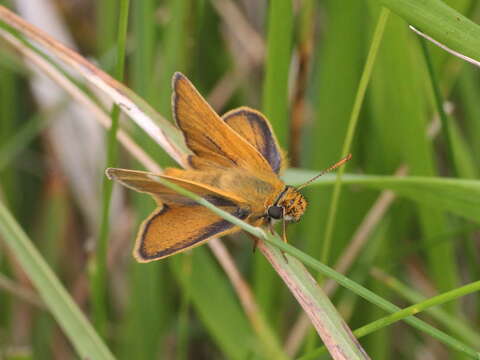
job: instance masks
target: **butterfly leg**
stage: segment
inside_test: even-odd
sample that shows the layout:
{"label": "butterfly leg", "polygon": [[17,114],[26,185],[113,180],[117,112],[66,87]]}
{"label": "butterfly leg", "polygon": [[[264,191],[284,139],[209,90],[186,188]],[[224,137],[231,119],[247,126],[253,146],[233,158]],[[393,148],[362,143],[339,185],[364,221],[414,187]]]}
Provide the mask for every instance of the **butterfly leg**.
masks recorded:
{"label": "butterfly leg", "polygon": [[[283,216],[282,221],[282,238],[285,243],[289,243],[288,242],[286,234],[286,222]],[[284,251],[281,251],[284,259],[287,264],[288,262],[288,260]]]}
{"label": "butterfly leg", "polygon": [[282,238],[285,243],[288,243],[286,232],[286,223],[285,219],[282,219]]}
{"label": "butterfly leg", "polygon": [[270,233],[271,234],[273,235],[274,234],[274,230],[273,223],[269,221],[268,224],[268,229]]}
{"label": "butterfly leg", "polygon": [[252,252],[253,253],[257,252],[256,251],[257,245],[258,247],[258,242],[259,242],[258,238],[252,236],[253,243]]}
{"label": "butterfly leg", "polygon": [[[253,240],[254,240],[253,247],[253,253],[255,253],[255,251],[258,245],[258,238],[252,236]],[[270,233],[272,234],[274,233],[274,229],[272,223],[270,222],[269,221],[267,227]]]}

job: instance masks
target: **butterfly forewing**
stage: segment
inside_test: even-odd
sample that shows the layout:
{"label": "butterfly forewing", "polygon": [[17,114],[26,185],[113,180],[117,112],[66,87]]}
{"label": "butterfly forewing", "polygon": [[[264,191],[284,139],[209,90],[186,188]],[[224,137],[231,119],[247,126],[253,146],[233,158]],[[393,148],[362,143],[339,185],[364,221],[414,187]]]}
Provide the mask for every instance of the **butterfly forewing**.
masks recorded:
{"label": "butterfly forewing", "polygon": [[169,172],[181,175],[182,171],[178,169],[166,169],[165,174],[158,175],[143,171],[139,171],[114,168],[109,168],[107,171],[107,176],[121,183],[125,186],[137,191],[152,194],[159,202],[191,203],[196,204],[195,202],[179,194],[155,180],[157,176],[180,186],[185,189],[195,193],[200,196],[208,200],[213,199],[225,199],[240,206],[246,202],[234,194],[226,192],[206,184],[196,182],[191,180],[173,176],[169,176]]}
{"label": "butterfly forewing", "polygon": [[172,101],[174,116],[179,127],[183,132],[188,148],[204,163],[209,162],[224,167],[239,167],[253,172],[262,171],[271,171],[271,168],[265,158],[247,141],[234,131],[221,119],[187,79],[181,73],[176,73],[173,78],[173,88],[174,92]]}

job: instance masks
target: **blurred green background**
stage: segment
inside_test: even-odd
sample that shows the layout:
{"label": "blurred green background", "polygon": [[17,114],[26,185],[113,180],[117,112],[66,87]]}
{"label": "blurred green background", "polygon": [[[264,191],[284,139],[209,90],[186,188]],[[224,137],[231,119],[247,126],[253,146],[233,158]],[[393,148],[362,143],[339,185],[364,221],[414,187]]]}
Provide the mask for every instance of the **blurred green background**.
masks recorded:
{"label": "blurred green background", "polygon": [[[207,246],[155,263],[137,264],[130,254],[139,223],[154,209],[154,202],[148,197],[115,187],[110,212],[110,226],[103,301],[95,297],[93,256],[99,235],[102,207],[102,185],[107,145],[106,131],[97,124],[88,110],[76,103],[54,83],[41,77],[35,69],[25,65],[18,53],[0,39],[0,200],[5,203],[60,279],[119,359],[269,359],[267,348],[250,323],[229,280]],[[319,171],[340,159],[354,103],[380,11],[380,2],[352,0],[236,0],[133,0],[129,7],[124,82],[170,120],[171,77],[174,71],[183,71],[220,114],[243,104],[260,110],[269,118],[292,167]],[[410,175],[478,179],[480,159],[480,76],[477,68],[429,44],[425,47],[402,19],[391,12],[388,17],[350,150],[354,157],[344,170],[349,174],[392,175],[401,167]],[[411,198],[391,198],[363,236],[365,242],[345,275],[402,307],[479,278],[480,233],[478,223],[442,209]],[[0,240],[0,359],[68,359],[77,357],[68,340],[45,308],[15,257]],[[115,74],[120,0],[64,0],[46,1],[14,0],[1,2],[71,46],[108,73]],[[332,187],[310,187],[305,193],[310,205],[302,221],[289,227],[290,243],[332,267],[347,249],[381,192],[357,185],[344,185],[332,224],[332,244],[328,255],[323,247],[331,205]],[[287,358],[295,358],[322,344],[309,328],[294,341],[295,325],[303,311],[259,252],[252,253],[250,240],[244,234],[223,239],[252,290],[273,336],[273,345],[286,349]],[[362,339],[362,345],[373,359],[466,359],[404,323],[396,323]],[[480,307],[478,296],[468,296],[441,307],[442,314],[461,324],[455,328],[425,314],[425,320],[478,350]],[[338,289],[330,297],[352,329],[377,319],[386,313],[346,290]],[[125,117],[120,124],[163,167],[174,164],[159,146]],[[450,0],[445,3],[474,21],[480,17],[477,0]],[[117,167],[143,169],[138,162],[119,148]],[[404,284],[404,288],[392,288],[374,269],[384,271]],[[440,121],[433,89],[438,91],[447,116]],[[470,202],[480,204],[478,196],[473,193]],[[433,80],[426,61],[432,62]]]}

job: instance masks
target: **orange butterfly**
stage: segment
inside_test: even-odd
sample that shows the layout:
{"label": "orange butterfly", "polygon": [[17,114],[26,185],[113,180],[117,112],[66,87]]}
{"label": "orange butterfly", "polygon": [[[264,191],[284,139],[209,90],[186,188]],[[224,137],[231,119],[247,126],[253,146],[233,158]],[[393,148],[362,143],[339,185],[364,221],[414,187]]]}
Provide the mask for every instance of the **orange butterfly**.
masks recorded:
{"label": "orange butterfly", "polygon": [[[158,208],[142,223],[136,241],[134,256],[139,262],[147,262],[163,258],[203,244],[212,237],[218,237],[237,232],[240,228],[225,220],[194,201],[173,191],[154,180],[155,176],[163,178],[201,196],[216,206],[254,226],[268,225],[271,229],[273,220],[298,221],[306,209],[307,202],[295,187],[286,185],[278,176],[286,166],[285,157],[278,144],[268,120],[259,112],[246,107],[235,109],[220,117],[210,106],[183,74],[175,73],[172,80],[173,94],[172,98],[173,114],[178,126],[183,133],[187,145],[193,154],[188,157],[189,169],[168,168],[162,175],[154,175],[148,172],[111,168],[106,170],[107,176],[134,190],[152,195],[158,204]],[[302,186],[349,160],[349,155]]]}

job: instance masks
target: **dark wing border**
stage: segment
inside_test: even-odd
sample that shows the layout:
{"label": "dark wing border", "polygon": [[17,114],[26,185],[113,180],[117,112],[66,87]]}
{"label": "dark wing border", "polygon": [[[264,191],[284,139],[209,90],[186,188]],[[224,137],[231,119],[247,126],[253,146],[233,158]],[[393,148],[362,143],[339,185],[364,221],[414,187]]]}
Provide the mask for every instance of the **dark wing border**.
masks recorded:
{"label": "dark wing border", "polygon": [[[170,210],[170,206],[164,203],[164,206],[153,213],[150,216],[144,223],[141,228],[134,251],[134,257],[141,262],[147,262],[164,258],[187,249],[197,246],[211,238],[234,228],[235,225],[224,219],[215,222],[205,227],[203,231],[196,237],[190,241],[182,243],[149,255],[144,250],[143,245],[145,242],[145,236],[151,223],[158,217],[164,214]],[[230,213],[241,220],[246,219],[250,213],[244,209],[238,208],[233,212]],[[199,212],[204,209],[200,204]]]}
{"label": "dark wing border", "polygon": [[252,129],[252,132],[256,133],[255,124],[260,129],[262,138],[265,140],[263,145],[257,142],[253,143],[247,139],[246,140],[258,150],[269,164],[273,171],[278,174],[283,168],[283,156],[268,120],[259,112],[247,107],[240,107],[242,108],[232,110],[223,115],[222,118],[228,125],[230,119],[237,116],[243,116],[248,122]]}

